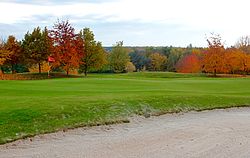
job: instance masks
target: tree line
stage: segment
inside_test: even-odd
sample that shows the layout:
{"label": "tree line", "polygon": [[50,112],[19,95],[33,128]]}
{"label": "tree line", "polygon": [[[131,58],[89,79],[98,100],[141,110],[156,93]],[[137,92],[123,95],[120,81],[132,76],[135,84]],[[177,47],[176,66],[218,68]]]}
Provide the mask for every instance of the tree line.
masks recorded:
{"label": "tree line", "polygon": [[[68,74],[72,72],[77,71],[77,73],[84,73],[85,75],[92,69],[100,69],[107,64],[109,59],[113,59],[108,63],[112,63],[113,65],[118,64],[114,60],[119,60],[119,58],[112,57],[117,54],[115,50],[108,55],[102,46],[102,43],[94,40],[94,34],[89,28],[85,28],[76,33],[75,30],[68,21],[59,21],[53,25],[53,29],[49,30],[45,27],[43,30],[39,27],[35,28],[31,33],[27,32],[22,40],[18,41],[14,36],[10,35],[6,41],[0,41],[0,63],[1,73],[3,73],[11,71],[12,73],[28,71],[33,72],[45,72],[50,70],[55,71],[63,71]],[[121,43],[117,43],[117,48],[122,47]],[[48,62],[48,59],[53,59],[53,62]],[[128,57],[125,61],[129,61]],[[119,55],[123,54],[121,52]]]}
{"label": "tree line", "polygon": [[193,48],[191,44],[185,48],[175,47],[156,47],[136,48],[132,49],[130,54],[131,60],[135,66],[137,71],[149,70],[150,71],[168,71],[184,73],[211,73],[215,76],[219,73],[236,74],[240,74],[247,75],[250,71],[250,36],[244,36],[239,39],[234,46],[228,47],[230,48],[225,48],[224,44],[220,35],[216,34],[211,34],[211,37],[207,38],[208,48]]}
{"label": "tree line", "polygon": [[[248,74],[250,70],[250,38],[247,36],[240,38],[235,45],[229,48],[225,48],[220,35],[212,34],[207,40],[208,44],[208,48],[202,48],[192,47],[191,43],[187,48],[175,47],[124,47],[122,41],[118,42],[110,49],[105,49],[100,42],[95,40],[93,31],[88,28],[84,28],[77,33],[68,21],[57,21],[50,31],[46,27],[42,30],[39,26],[31,32],[27,32],[22,40],[18,41],[14,36],[10,35],[6,41],[0,41],[0,69],[2,73],[10,72],[14,73],[27,71],[32,72],[39,72],[56,71],[70,73],[84,73],[86,76],[88,72],[121,72],[144,71],[167,71],[187,73],[211,73],[215,75],[219,73]],[[54,59],[49,62],[48,59]]]}

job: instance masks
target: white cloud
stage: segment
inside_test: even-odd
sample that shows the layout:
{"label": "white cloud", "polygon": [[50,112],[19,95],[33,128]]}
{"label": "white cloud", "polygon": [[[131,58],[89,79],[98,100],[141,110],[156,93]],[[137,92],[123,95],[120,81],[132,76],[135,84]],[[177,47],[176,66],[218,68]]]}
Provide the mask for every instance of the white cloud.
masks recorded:
{"label": "white cloud", "polygon": [[[205,33],[213,32],[217,32],[228,38],[231,43],[232,39],[236,40],[239,36],[250,33],[250,22],[248,19],[249,11],[248,7],[250,3],[248,0],[171,0],[118,0],[116,1],[109,1],[101,3],[82,3],[78,2],[67,4],[54,4],[46,5],[47,3],[43,5],[33,4],[25,4],[6,2],[0,2],[1,9],[0,10],[0,23],[6,24],[25,23],[31,23],[35,16],[48,16],[48,18],[43,19],[43,23],[47,22],[49,26],[55,21],[54,17],[61,18],[70,16],[74,18],[72,20],[75,24],[78,21],[85,21],[98,23],[102,23],[106,22],[110,23],[121,22],[152,23],[162,25],[162,27],[166,27],[168,25],[175,25],[182,26],[183,31],[189,32],[198,31],[208,31],[201,35],[203,37]],[[165,30],[170,32],[172,30]]]}

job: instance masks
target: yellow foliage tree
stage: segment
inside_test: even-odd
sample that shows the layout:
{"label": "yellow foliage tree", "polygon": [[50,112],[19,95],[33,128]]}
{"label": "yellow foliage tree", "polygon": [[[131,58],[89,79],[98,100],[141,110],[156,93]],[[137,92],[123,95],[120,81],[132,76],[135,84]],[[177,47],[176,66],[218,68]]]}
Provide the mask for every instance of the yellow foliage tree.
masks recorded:
{"label": "yellow foliage tree", "polygon": [[134,72],[136,70],[135,66],[132,62],[128,62],[126,65],[126,71],[129,72]]}
{"label": "yellow foliage tree", "polygon": [[239,71],[242,72],[247,73],[249,71],[250,65],[250,56],[246,53],[239,49],[234,48],[230,48],[226,50],[226,56],[225,58],[227,62],[226,63],[227,69],[228,67],[228,72],[234,73]]}
{"label": "yellow foliage tree", "polygon": [[151,69],[155,71],[159,71],[163,70],[164,63],[165,65],[167,61],[167,57],[159,53],[153,53],[149,56],[151,63]]}
{"label": "yellow foliage tree", "polygon": [[[51,68],[51,66],[46,62],[42,62],[41,65],[41,72],[48,72]],[[36,73],[40,72],[39,71],[38,67],[39,69],[39,65],[37,64],[35,65],[33,65],[33,66],[29,68],[29,72]]]}

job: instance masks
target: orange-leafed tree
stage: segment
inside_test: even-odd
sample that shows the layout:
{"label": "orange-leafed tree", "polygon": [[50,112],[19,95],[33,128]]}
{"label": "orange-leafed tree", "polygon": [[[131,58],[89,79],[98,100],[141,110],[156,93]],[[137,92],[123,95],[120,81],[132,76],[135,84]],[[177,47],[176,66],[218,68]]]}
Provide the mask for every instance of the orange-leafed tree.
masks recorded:
{"label": "orange-leafed tree", "polygon": [[237,61],[238,65],[237,64],[239,71],[244,72],[242,73],[247,73],[249,69],[250,65],[249,54],[247,54],[247,53],[240,50],[239,49],[236,53],[238,57],[238,63]]}
{"label": "orange-leafed tree", "polygon": [[213,73],[213,76],[216,76],[217,73],[222,73],[226,72],[227,68],[226,70],[225,50],[224,46],[222,43],[220,35],[212,34],[212,36],[211,37],[207,39],[208,44],[208,48],[207,51],[204,52],[204,57],[202,61],[203,69],[206,72]]}
{"label": "orange-leafed tree", "polygon": [[5,62],[8,65],[10,65],[12,72],[12,74],[16,73],[14,66],[18,64],[20,61],[21,63],[22,55],[22,51],[20,43],[18,42],[14,36],[9,36],[7,40],[7,41],[4,46],[7,51],[9,52],[9,56]]}
{"label": "orange-leafed tree", "polygon": [[182,59],[181,59],[177,62],[176,67],[177,72],[184,73],[197,73],[201,72],[201,58],[199,56],[194,53],[190,54],[185,55]]}
{"label": "orange-leafed tree", "polygon": [[0,68],[0,74],[3,73],[4,73],[2,65],[3,66],[5,64],[6,60],[8,60],[10,56],[11,52],[5,49],[5,43],[2,41],[0,41],[0,66],[1,70]]}
{"label": "orange-leafed tree", "polygon": [[61,67],[66,71],[67,75],[69,74],[70,70],[79,68],[79,66],[82,62],[81,60],[83,56],[83,51],[84,41],[78,36],[80,35],[75,34],[75,30],[68,21],[64,21],[60,22],[58,20],[58,22],[54,24],[53,30],[50,31],[49,35],[52,41],[53,45],[52,55],[56,61],[53,63],[53,67]]}
{"label": "orange-leafed tree", "polygon": [[225,58],[227,62],[226,61],[227,73],[231,73],[234,74],[240,70],[241,68],[240,59],[241,51],[239,49],[233,48],[228,48],[227,50],[226,48],[226,53]]}
{"label": "orange-leafed tree", "polygon": [[248,54],[245,53],[242,59],[244,60],[245,68],[244,72],[246,73],[244,74],[248,74],[250,71],[250,54],[246,53]]}
{"label": "orange-leafed tree", "polygon": [[225,58],[227,62],[226,63],[227,68],[229,73],[242,73],[246,74],[249,70],[250,66],[250,55],[246,53],[240,49],[234,48],[229,48],[226,50],[226,54]]}
{"label": "orange-leafed tree", "polygon": [[228,70],[228,73],[232,73],[234,74],[238,72],[241,68],[240,57],[242,52],[238,49],[234,48],[230,48],[226,49],[226,54],[225,58],[227,61],[226,65]]}
{"label": "orange-leafed tree", "polygon": [[245,74],[247,74],[249,72],[250,68],[250,54],[246,53],[247,52],[240,51],[239,53],[240,67],[240,71],[241,71]]}

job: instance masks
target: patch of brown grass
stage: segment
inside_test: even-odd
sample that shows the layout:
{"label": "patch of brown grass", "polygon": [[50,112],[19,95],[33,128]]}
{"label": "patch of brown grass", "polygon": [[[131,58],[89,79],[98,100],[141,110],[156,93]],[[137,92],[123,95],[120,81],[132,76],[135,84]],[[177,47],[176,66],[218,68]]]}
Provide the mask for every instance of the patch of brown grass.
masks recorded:
{"label": "patch of brown grass", "polygon": [[55,78],[77,78],[82,76],[79,75],[67,75],[63,73],[51,73],[49,77],[47,74],[47,73],[38,74],[36,73],[24,73],[20,74],[0,74],[0,80],[39,80]]}

